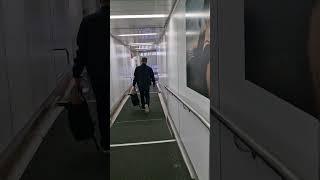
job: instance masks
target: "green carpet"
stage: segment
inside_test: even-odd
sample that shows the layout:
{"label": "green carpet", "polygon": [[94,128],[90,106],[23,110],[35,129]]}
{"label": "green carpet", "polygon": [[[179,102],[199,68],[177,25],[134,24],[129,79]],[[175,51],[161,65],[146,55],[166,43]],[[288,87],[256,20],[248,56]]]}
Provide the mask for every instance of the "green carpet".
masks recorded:
{"label": "green carpet", "polygon": [[148,113],[144,113],[139,107],[135,106],[132,105],[130,97],[128,100],[121,111],[116,121],[127,121],[134,120],[132,121],[139,120],[158,119],[165,118],[161,105],[158,95],[159,94],[151,94],[150,97],[150,112]]}
{"label": "green carpet", "polygon": [[125,122],[115,123],[113,128],[111,128],[111,144],[129,143],[140,142],[153,141],[171,139],[173,138],[170,133],[166,124],[165,120],[161,119],[154,119],[156,120],[151,120],[135,122],[129,122],[131,121]]}
{"label": "green carpet", "polygon": [[176,143],[172,141],[172,143],[159,144],[136,146],[122,147],[112,148],[110,156],[110,167],[111,172],[110,176],[112,180],[189,180],[191,179],[188,173],[188,171],[180,154],[180,152]]}
{"label": "green carpet", "polygon": [[108,171],[107,173],[109,157],[104,154],[97,152],[95,145],[91,141],[79,143],[74,140],[68,128],[67,112],[63,112],[55,122],[37,151],[32,160],[29,164],[21,179],[22,180],[71,180],[75,179],[80,180],[86,180],[91,179],[100,180],[104,180],[108,179]]}
{"label": "green carpet", "polygon": [[125,143],[140,142],[149,141],[153,141],[173,138],[170,133],[161,105],[158,94],[151,94],[150,105],[150,112],[146,113],[138,107],[134,107],[131,103],[130,98],[125,104],[116,120],[111,129],[111,144]]}
{"label": "green carpet", "polygon": [[[110,161],[111,179],[114,180],[187,180],[191,179],[176,142],[171,142],[167,143],[132,146],[116,147],[111,148]],[[146,142],[174,139],[169,130],[161,105],[158,94],[151,94],[150,107],[150,112],[146,113],[142,111],[137,107],[132,106],[130,98],[125,104],[111,129],[111,144],[120,144]]]}

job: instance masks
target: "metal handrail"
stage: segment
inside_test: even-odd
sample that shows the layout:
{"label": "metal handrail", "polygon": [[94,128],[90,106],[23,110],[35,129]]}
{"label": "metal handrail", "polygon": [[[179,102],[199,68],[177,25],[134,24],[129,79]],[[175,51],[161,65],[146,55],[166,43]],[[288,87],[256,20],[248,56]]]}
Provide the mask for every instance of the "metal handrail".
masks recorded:
{"label": "metal handrail", "polygon": [[302,180],[302,179],[298,177],[290,170],[278,159],[275,157],[261,146],[254,141],[250,136],[240,129],[237,125],[227,118],[216,108],[212,106],[211,106],[210,110],[211,114],[215,116],[219,122],[223,124],[226,127],[236,136],[246,145],[247,145],[254,154],[259,157],[272,169],[280,176],[284,179],[287,180]]}
{"label": "metal handrail", "polygon": [[52,51],[64,51],[66,53],[67,59],[67,63],[70,64],[70,54],[68,49],[66,48],[54,48],[56,49],[52,49]]}
{"label": "metal handrail", "polygon": [[[272,169],[281,177],[286,180],[303,180],[297,176],[280,161],[280,160],[275,157],[261,146],[254,141],[248,134],[243,131],[234,123],[228,119],[216,108],[211,106],[210,109],[211,114],[215,116],[219,122],[223,124],[226,127],[238,138],[247,146],[248,146],[251,151],[254,152],[253,154],[261,159]],[[177,99],[191,112],[197,117],[198,117],[205,126],[209,129],[210,129],[210,124],[205,120],[206,119],[190,106],[182,99],[177,95],[169,88],[166,86],[159,83],[161,85]]]}
{"label": "metal handrail", "polygon": [[188,112],[192,112],[209,130],[210,128],[210,123],[206,121],[206,119],[193,108],[189,105],[182,99],[177,95],[169,88],[166,86],[159,83],[161,85],[177,99],[181,102],[184,106],[185,107],[190,111]]}

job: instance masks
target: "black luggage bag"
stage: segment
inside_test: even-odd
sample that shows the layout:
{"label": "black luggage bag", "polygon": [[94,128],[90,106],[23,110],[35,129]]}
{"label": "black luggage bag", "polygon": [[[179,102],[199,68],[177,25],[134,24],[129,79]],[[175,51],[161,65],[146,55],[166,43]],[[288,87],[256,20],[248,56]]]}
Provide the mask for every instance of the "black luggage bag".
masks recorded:
{"label": "black luggage bag", "polygon": [[84,99],[81,104],[75,104],[69,103],[68,107],[67,108],[68,112],[69,126],[72,133],[75,139],[78,141],[86,140],[94,137],[94,125],[91,118],[87,102]]}
{"label": "black luggage bag", "polygon": [[140,102],[136,91],[134,89],[131,94],[130,93],[131,99],[133,106],[139,106],[140,104]]}
{"label": "black luggage bag", "polygon": [[92,120],[87,102],[82,94],[83,93],[79,93],[79,97],[74,96],[74,93],[72,98],[76,98],[77,102],[76,103],[72,100],[66,103],[60,103],[58,104],[64,106],[67,110],[68,114],[69,128],[73,136],[76,141],[82,141],[91,139],[93,140],[95,144],[97,149],[99,149],[99,148],[96,137],[95,136],[95,126]]}

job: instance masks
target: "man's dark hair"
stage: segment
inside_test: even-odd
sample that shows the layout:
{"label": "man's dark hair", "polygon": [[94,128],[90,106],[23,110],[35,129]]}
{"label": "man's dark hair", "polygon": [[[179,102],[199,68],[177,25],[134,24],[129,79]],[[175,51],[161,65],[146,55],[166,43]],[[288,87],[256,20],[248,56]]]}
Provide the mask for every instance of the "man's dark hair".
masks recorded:
{"label": "man's dark hair", "polygon": [[142,61],[143,63],[147,63],[147,58],[146,57],[142,57]]}

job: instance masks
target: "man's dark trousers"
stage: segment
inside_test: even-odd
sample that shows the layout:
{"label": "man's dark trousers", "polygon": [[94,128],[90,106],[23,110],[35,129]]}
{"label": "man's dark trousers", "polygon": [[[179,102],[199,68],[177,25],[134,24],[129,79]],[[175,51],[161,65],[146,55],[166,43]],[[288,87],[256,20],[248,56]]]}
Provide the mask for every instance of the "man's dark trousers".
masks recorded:
{"label": "man's dark trousers", "polygon": [[105,84],[106,83],[92,83],[92,87],[96,98],[97,111],[98,115],[98,119],[99,127],[101,138],[101,142],[102,146],[107,147],[107,150],[110,150],[109,144],[110,144],[109,132],[110,128],[107,126],[110,124],[108,116],[109,111],[108,110],[110,100],[109,99],[109,93],[108,95],[109,90]]}
{"label": "man's dark trousers", "polygon": [[77,38],[77,46],[78,44],[77,56],[74,60],[73,74],[74,78],[79,79],[81,78],[81,75],[84,68],[87,70],[96,99],[100,133],[101,135],[101,145],[105,151],[110,148],[109,144],[110,140],[109,130],[110,132],[109,123],[110,117],[109,113],[110,105],[110,99],[109,95],[110,91],[110,74],[109,76],[110,68],[110,44],[108,38],[110,35],[110,28],[108,28],[109,24],[110,18],[109,19],[110,8],[104,5],[99,11],[83,18],[79,30]]}
{"label": "man's dark trousers", "polygon": [[150,105],[150,86],[138,86],[139,88],[141,100],[142,108],[146,107],[145,106],[146,103],[149,107]]}

